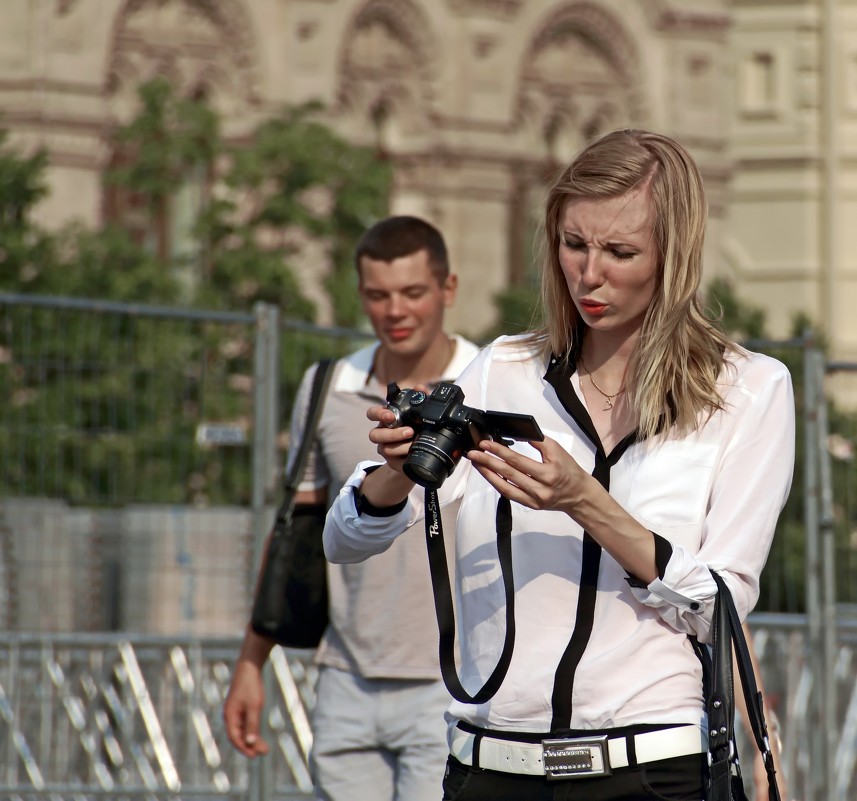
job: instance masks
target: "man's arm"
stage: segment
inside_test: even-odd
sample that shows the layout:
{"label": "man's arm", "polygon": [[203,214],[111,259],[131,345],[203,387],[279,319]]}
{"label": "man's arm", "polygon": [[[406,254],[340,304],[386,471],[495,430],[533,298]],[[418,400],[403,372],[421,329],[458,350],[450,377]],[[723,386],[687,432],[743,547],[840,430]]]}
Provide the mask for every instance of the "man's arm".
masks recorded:
{"label": "man's arm", "polygon": [[[223,713],[227,734],[234,747],[249,758],[268,753],[269,746],[259,734],[259,724],[264,704],[264,689],[263,672],[264,666],[274,645],[273,641],[256,633],[248,623],[237,660],[232,673],[229,689],[224,704]],[[295,497],[295,506],[327,504],[327,488],[320,488],[315,490],[299,491]],[[256,581],[257,587],[264,565],[264,555]],[[262,553],[267,555],[270,533]]]}
{"label": "man's arm", "polygon": [[[779,789],[783,799],[789,799],[785,776],[782,769],[780,749],[779,725],[773,711],[769,706],[762,679],[761,670],[753,644],[752,634],[746,621],[743,626],[748,649],[756,679],[757,687],[762,694],[764,711],[769,733],[769,741]],[[768,798],[768,783],[767,774],[761,753],[756,747],[755,738],[743,691],[736,689],[735,695],[736,709],[752,747],[754,761],[753,766],[753,779],[756,799],[764,799]],[[733,652],[733,671],[737,678],[738,672],[737,657]]]}

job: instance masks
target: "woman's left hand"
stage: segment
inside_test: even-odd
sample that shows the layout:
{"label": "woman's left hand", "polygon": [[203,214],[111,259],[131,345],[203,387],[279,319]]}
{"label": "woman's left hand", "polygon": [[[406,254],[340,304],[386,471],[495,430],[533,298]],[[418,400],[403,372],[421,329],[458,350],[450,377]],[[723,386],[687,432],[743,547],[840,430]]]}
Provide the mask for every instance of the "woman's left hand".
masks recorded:
{"label": "woman's left hand", "polygon": [[573,516],[573,511],[580,499],[585,485],[591,478],[567,452],[553,439],[546,437],[543,442],[533,441],[529,443],[541,454],[542,462],[537,461],[521,454],[495,441],[483,441],[479,443],[480,450],[468,451],[467,456],[482,476],[505,497],[533,509],[563,511]]}
{"label": "woman's left hand", "polygon": [[479,450],[470,451],[467,455],[474,467],[501,495],[531,509],[561,511],[574,520],[631,575],[648,584],[658,577],[654,539],[651,533],[614,500],[604,488],[588,473],[554,440],[546,437],[543,442],[530,443],[540,454],[542,461],[538,462],[497,442],[485,441],[479,443]]}

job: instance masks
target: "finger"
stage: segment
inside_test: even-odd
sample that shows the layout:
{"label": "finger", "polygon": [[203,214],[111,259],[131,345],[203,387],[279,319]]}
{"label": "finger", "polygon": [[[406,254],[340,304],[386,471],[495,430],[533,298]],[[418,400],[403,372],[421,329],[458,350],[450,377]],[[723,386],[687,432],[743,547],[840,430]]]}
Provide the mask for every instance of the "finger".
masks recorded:
{"label": "finger", "polygon": [[245,742],[243,719],[242,715],[232,710],[224,710],[224,719],[226,726],[227,735],[230,742],[237,750],[246,756],[253,756],[252,752],[247,746]]}
{"label": "finger", "polygon": [[259,736],[260,710],[254,707],[247,708],[243,740],[244,746],[253,754],[257,753],[262,754],[267,753],[267,745],[263,739]]}
{"label": "finger", "polygon": [[384,424],[384,425],[395,422],[395,414],[385,406],[376,405],[368,408],[366,412],[366,416],[370,420]]}
{"label": "finger", "polygon": [[[485,452],[475,451],[468,455],[476,466],[484,468],[479,472],[487,478],[486,470],[496,474],[501,482],[515,486],[521,494],[511,494],[500,485],[492,481],[492,485],[501,490],[507,497],[534,509],[554,509],[557,502],[555,491],[557,485],[556,466],[547,466],[496,443],[488,443]],[[508,461],[497,454],[493,451],[500,451],[508,456]]]}
{"label": "finger", "polygon": [[492,487],[493,487],[502,495],[510,500],[531,508],[537,508],[529,494],[522,488],[511,481],[507,480],[493,469],[485,464],[474,460],[474,467]]}
{"label": "finger", "polygon": [[545,463],[555,459],[559,452],[566,453],[566,451],[561,447],[557,441],[546,436],[543,441],[530,441],[529,443],[542,457],[542,462]]}
{"label": "finger", "polygon": [[370,441],[377,445],[399,445],[412,439],[414,435],[414,429],[406,426],[401,428],[394,428],[392,429],[381,426],[370,430],[369,435]]}
{"label": "finger", "polygon": [[479,447],[482,451],[495,456],[518,471],[526,475],[532,475],[541,463],[536,461],[531,458],[511,449],[499,442],[491,440],[484,440],[479,443]]}
{"label": "finger", "polygon": [[501,481],[513,484],[529,494],[533,494],[537,487],[537,483],[524,471],[520,470],[499,456],[489,452],[471,451],[468,455],[477,467],[481,467],[485,471],[495,474]]}

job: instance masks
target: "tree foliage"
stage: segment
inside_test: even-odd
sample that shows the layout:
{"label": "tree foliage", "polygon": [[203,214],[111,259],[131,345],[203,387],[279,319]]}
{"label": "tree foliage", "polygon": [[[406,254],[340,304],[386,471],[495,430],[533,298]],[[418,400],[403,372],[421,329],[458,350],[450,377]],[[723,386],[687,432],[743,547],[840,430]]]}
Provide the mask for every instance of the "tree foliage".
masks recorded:
{"label": "tree foliage", "polygon": [[[33,209],[46,193],[44,153],[24,157],[7,146],[0,153],[0,291],[104,300],[141,304],[139,314],[16,306],[0,308],[0,390],[6,400],[0,421],[0,493],[46,495],[89,504],[130,502],[247,502],[252,484],[250,447],[212,448],[194,443],[198,425],[208,420],[246,426],[252,421],[253,325],[146,315],[142,303],[248,312],[258,300],[278,305],[284,316],[310,321],[316,312],[296,274],[305,247],[323,255],[317,271],[327,276],[337,323],[356,323],[350,251],[363,228],[386,212],[390,169],[371,152],[348,144],[318,121],[315,108],[292,109],[260,125],[248,142],[233,145],[223,140],[218,119],[204,101],[176,97],[167,81],[158,79],[140,88],[139,114],[114,134],[116,158],[104,181],[107,193],[114,192],[116,220],[93,231],[75,223],[50,233],[34,222]],[[203,200],[181,234],[192,246],[177,249],[175,225],[180,219],[181,193],[191,185]],[[289,349],[283,360],[285,386],[293,386],[315,352],[308,348],[297,354]]]}
{"label": "tree foliage", "polygon": [[350,145],[314,118],[314,105],[287,110],[282,116],[263,122],[247,145],[230,149],[219,195],[200,220],[198,233],[206,248],[202,301],[209,306],[235,305],[235,290],[254,294],[254,298],[280,304],[292,316],[310,319],[314,309],[297,291],[293,261],[307,242],[321,244],[328,263],[317,266],[328,270],[324,285],[328,292],[336,324],[353,327],[360,318],[351,252],[362,231],[386,213],[391,176],[389,167],[370,150]]}
{"label": "tree foliage", "polygon": [[114,137],[114,145],[120,149],[130,151],[128,160],[113,169],[107,177],[108,181],[141,195],[147,202],[152,212],[167,201],[184,179],[188,171],[198,165],[212,166],[221,148],[219,119],[204,101],[175,97],[171,84],[166,79],[157,78],[139,87],[140,110],[130,123],[118,129]]}
{"label": "tree foliage", "polygon": [[48,192],[43,173],[47,163],[47,155],[42,150],[26,158],[5,145],[8,137],[5,131],[0,131],[0,288],[13,288],[31,281],[38,275],[43,264],[53,262],[55,249],[53,239],[32,222],[30,218],[31,210]]}
{"label": "tree foliage", "polygon": [[495,294],[494,302],[497,313],[497,321],[479,338],[483,341],[490,341],[501,335],[507,334],[511,335],[521,333],[532,328],[537,328],[540,324],[540,294],[535,282],[531,280],[513,285]]}

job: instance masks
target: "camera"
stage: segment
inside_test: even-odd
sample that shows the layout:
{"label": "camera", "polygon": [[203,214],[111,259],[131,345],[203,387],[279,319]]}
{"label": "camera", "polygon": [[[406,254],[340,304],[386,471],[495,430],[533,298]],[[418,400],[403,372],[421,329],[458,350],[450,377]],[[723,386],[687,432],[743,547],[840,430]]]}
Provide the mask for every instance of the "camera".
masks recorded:
{"label": "camera", "polygon": [[508,445],[510,440],[541,441],[545,438],[532,415],[480,410],[464,405],[464,391],[454,383],[439,382],[429,395],[418,389],[400,389],[396,383],[388,384],[387,407],[397,417],[388,427],[410,426],[415,430],[415,436],[403,467],[404,474],[416,483],[429,489],[437,489],[453,471],[464,452],[476,448],[479,442],[485,439],[494,439]]}

